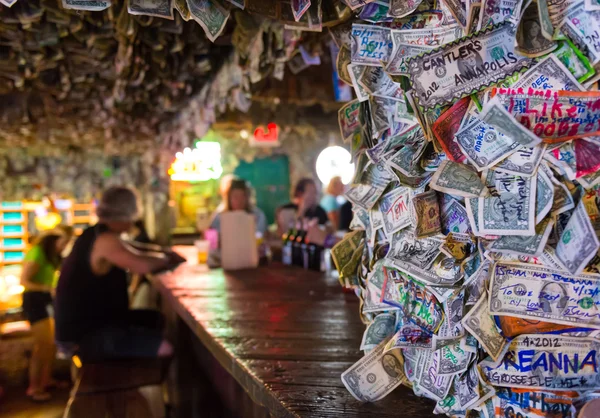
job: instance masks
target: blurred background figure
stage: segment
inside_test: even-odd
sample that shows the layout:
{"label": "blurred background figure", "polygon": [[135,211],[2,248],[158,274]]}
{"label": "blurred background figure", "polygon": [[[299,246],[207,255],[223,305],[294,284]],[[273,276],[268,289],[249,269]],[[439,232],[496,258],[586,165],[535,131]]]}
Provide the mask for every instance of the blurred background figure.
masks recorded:
{"label": "blurred background figure", "polygon": [[76,353],[85,361],[101,361],[106,359],[167,357],[172,354],[172,347],[162,336],[162,316],[156,311],[130,309],[127,283],[128,273],[147,274],[172,267],[186,260],[168,248],[162,248],[160,252],[146,251],[134,247],[134,243],[128,243],[122,239],[122,234],[129,232],[140,217],[140,207],[136,192],[126,187],[111,187],[104,192],[96,210],[99,220],[97,224],[86,229],[76,241],[70,254],[63,263],[56,293],[56,341],[63,355]]}
{"label": "blurred background figure", "polygon": [[352,221],[354,214],[352,210],[352,203],[348,200],[340,206],[340,219],[338,227],[338,231],[346,231],[346,232],[350,230],[350,225]]}
{"label": "blurred background figure", "polygon": [[338,229],[340,225],[340,204],[338,199],[344,192],[344,184],[343,184],[340,176],[333,176],[331,179],[327,187],[326,192],[320,202],[320,206],[324,209],[331,224],[334,230]]}
{"label": "blurred background figure", "polygon": [[227,174],[222,177],[219,184],[219,193],[221,197],[221,201],[215,210],[215,214],[224,211],[226,208],[227,197],[229,192],[229,189],[233,180],[238,180],[240,179],[233,174]]}
{"label": "blurred background figure", "polygon": [[316,184],[314,180],[310,178],[304,178],[299,180],[294,189],[292,202],[279,207],[276,212],[276,218],[278,226],[278,232],[283,233],[293,227],[298,218],[317,219],[319,225],[324,225],[328,223],[328,219],[326,211],[318,204],[318,192]]}
{"label": "blurred background figure", "polygon": [[219,211],[215,211],[210,227],[220,232],[221,224],[221,214],[230,211],[245,211],[255,216],[255,224],[256,232],[260,233],[264,235],[267,230],[267,221],[265,215],[261,209],[252,204],[252,190],[250,186],[246,181],[237,178],[233,178],[230,183],[225,197],[223,210]]}
{"label": "blurred background figure", "polygon": [[23,295],[23,311],[26,318],[30,323],[33,339],[33,348],[29,368],[29,386],[26,393],[30,399],[40,402],[49,400],[51,396],[48,389],[58,384],[52,380],[52,367],[55,354],[53,308],[53,295],[56,283],[57,273],[62,260],[62,254],[73,237],[73,228],[68,226],[59,226],[54,229],[46,232],[38,238],[25,256],[21,277],[21,284],[25,289]]}

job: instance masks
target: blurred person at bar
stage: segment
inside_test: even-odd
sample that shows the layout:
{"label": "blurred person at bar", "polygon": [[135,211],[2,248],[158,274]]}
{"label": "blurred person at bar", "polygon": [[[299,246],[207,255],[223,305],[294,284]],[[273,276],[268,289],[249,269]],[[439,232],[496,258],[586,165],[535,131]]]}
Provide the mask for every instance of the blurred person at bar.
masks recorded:
{"label": "blurred person at bar", "polygon": [[231,182],[224,200],[225,203],[224,210],[215,212],[210,228],[220,232],[221,222],[221,213],[229,211],[245,211],[255,216],[255,224],[256,232],[259,232],[264,235],[267,230],[267,221],[264,212],[259,208],[252,204],[252,190],[249,184],[245,181],[235,177]]}
{"label": "blurred person at bar", "polygon": [[76,241],[70,254],[63,264],[56,292],[56,342],[63,355],[76,353],[85,361],[125,358],[148,358],[170,356],[174,348],[162,337],[162,316],[156,311],[129,309],[127,271],[136,274],[148,274],[168,268],[185,260],[168,248],[157,251],[143,251],[121,239],[121,235],[130,230],[139,217],[139,205],[136,193],[127,187],[111,187],[104,192],[96,211],[99,221],[97,225],[87,228]]}
{"label": "blurred person at bar", "polygon": [[345,203],[340,206],[340,221],[338,227],[338,231],[350,231],[350,225],[352,221],[354,214],[352,210],[352,204],[348,199]]}
{"label": "blurred person at bar", "polygon": [[310,178],[304,178],[299,180],[295,187],[292,202],[279,207],[277,210],[276,215],[279,230],[285,232],[291,227],[297,218],[317,219],[319,225],[324,225],[328,223],[328,217],[326,212],[318,203],[318,192],[315,181]]}
{"label": "blurred person at bar", "polygon": [[56,275],[62,260],[62,254],[73,236],[73,228],[66,226],[59,226],[54,229],[43,233],[34,243],[25,256],[21,276],[21,284],[24,288],[23,299],[23,312],[30,325],[33,338],[33,346],[29,368],[29,386],[26,393],[30,399],[40,402],[49,400],[51,396],[46,390],[60,384],[52,379],[52,367],[55,353],[54,334],[54,321],[52,313],[52,296],[54,292],[56,281]]}
{"label": "blurred person at bar", "polygon": [[221,201],[215,210],[213,215],[213,219],[216,214],[226,210],[226,204],[230,187],[233,180],[240,180],[233,174],[227,174],[222,177],[219,184],[219,194],[221,198]]}
{"label": "blurred person at bar", "polygon": [[342,195],[344,191],[344,184],[343,184],[340,176],[335,176],[330,179],[326,192],[320,202],[320,206],[326,211],[329,220],[335,231],[340,227],[340,204],[338,201],[338,197]]}

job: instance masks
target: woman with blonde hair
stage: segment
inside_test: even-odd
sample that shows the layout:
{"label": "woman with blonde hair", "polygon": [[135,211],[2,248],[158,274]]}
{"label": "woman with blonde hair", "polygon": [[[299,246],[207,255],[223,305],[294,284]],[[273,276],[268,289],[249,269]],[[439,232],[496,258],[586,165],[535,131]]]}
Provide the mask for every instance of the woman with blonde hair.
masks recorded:
{"label": "woman with blonde hair", "polygon": [[320,202],[320,206],[324,208],[327,213],[328,218],[334,230],[337,230],[339,226],[340,214],[340,205],[337,199],[344,191],[344,184],[343,184],[340,176],[335,176],[330,179],[326,192]]}
{"label": "woman with blonde hair", "polygon": [[48,401],[51,397],[46,389],[57,384],[51,379],[52,366],[55,352],[54,335],[53,302],[53,295],[56,283],[56,274],[61,264],[63,252],[73,237],[73,228],[66,226],[60,226],[52,230],[44,233],[38,238],[25,256],[21,276],[21,284],[25,289],[23,295],[23,311],[26,318],[30,323],[33,339],[33,347],[29,370],[29,386],[26,393],[32,400],[40,402]]}

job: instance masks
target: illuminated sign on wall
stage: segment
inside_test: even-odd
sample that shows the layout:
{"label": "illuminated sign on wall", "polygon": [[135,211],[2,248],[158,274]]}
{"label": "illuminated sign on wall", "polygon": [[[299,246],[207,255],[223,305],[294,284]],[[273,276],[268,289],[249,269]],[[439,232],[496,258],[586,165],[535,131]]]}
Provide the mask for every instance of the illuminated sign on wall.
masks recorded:
{"label": "illuminated sign on wall", "polygon": [[257,147],[275,147],[280,145],[278,138],[278,126],[274,123],[269,123],[267,126],[266,131],[263,126],[259,126],[254,132],[254,135],[250,139],[250,145]]}
{"label": "illuminated sign on wall", "polygon": [[221,164],[221,148],[219,142],[210,142],[198,141],[194,149],[185,148],[183,152],[178,152],[174,161],[168,171],[172,181],[203,181],[220,178],[223,171]]}

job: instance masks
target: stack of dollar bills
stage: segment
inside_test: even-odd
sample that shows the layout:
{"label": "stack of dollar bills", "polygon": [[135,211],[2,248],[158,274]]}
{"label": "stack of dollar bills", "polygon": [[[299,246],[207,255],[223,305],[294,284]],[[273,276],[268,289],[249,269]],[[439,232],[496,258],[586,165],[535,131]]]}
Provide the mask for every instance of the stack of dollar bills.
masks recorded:
{"label": "stack of dollar bills", "polygon": [[585,403],[600,396],[600,239],[600,91],[600,1],[506,0],[459,0],[346,1],[358,18],[329,30],[340,51],[336,62],[340,78],[353,87],[356,97],[338,111],[341,136],[350,145],[357,172],[345,196],[354,204],[351,232],[331,250],[343,286],[354,288],[360,300],[360,315],[366,326],[361,346],[365,356],[341,375],[346,388],[359,401],[375,402],[403,384],[436,403],[433,412],[455,417],[575,417]]}

